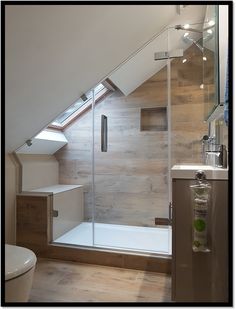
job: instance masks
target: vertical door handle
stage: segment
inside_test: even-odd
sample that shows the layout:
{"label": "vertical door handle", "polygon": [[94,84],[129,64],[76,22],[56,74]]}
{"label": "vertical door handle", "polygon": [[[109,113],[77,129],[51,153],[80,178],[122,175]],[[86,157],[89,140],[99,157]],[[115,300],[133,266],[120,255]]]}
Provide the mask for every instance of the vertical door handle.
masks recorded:
{"label": "vertical door handle", "polygon": [[107,116],[103,115],[101,115],[101,151],[103,152],[107,152],[107,128],[108,130],[107,125]]}

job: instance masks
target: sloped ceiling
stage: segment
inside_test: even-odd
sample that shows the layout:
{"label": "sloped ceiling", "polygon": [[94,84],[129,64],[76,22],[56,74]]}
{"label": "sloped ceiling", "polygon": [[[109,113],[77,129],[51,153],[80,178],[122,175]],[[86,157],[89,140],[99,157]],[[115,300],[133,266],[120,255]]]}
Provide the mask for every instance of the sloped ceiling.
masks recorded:
{"label": "sloped ceiling", "polygon": [[107,76],[120,64],[152,37],[170,23],[177,14],[176,5],[62,5],[6,5],[6,50],[6,57],[5,61],[6,71],[6,103],[6,152],[11,152],[23,145],[25,141],[36,135],[85,92],[96,85]]}
{"label": "sloped ceiling", "polygon": [[[174,51],[178,49],[186,49],[190,46],[191,42],[187,44],[182,40],[185,31],[175,30],[173,26],[180,24],[194,24],[203,23],[205,15],[206,6],[202,5],[189,5],[183,9],[181,15],[176,15],[168,26],[170,28],[168,31],[164,31],[133,57],[123,65],[113,72],[109,78],[125,95],[128,95],[144,82],[161,69],[167,64],[167,60],[162,60],[154,61],[154,53],[164,51]],[[191,38],[196,40],[199,39],[200,35],[196,33],[190,33]],[[195,28],[199,28],[199,25],[194,25]]]}

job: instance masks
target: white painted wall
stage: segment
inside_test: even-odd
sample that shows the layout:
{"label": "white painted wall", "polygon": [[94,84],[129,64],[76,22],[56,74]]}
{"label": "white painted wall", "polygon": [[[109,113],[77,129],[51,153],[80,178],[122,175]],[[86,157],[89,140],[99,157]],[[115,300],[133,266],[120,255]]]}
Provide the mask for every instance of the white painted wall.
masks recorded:
{"label": "white painted wall", "polygon": [[44,155],[20,154],[16,154],[22,166],[22,191],[28,191],[43,187],[49,186],[53,185],[58,184],[59,176],[59,165],[57,159],[52,155]]}
{"label": "white painted wall", "polygon": [[38,133],[67,108],[83,93],[95,85],[117,66],[171,21],[176,14],[176,5],[136,5],[6,5],[6,151],[10,152],[23,145],[26,140],[33,137]]}

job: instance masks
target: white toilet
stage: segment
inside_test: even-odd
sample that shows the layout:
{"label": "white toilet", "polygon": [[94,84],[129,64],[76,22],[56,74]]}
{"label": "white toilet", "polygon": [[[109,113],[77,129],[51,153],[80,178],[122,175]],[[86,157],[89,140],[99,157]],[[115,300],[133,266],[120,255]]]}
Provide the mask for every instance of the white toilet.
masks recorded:
{"label": "white toilet", "polygon": [[28,301],[33,279],[34,271],[37,259],[35,254],[30,250],[22,247],[5,244],[5,302],[26,302]]}

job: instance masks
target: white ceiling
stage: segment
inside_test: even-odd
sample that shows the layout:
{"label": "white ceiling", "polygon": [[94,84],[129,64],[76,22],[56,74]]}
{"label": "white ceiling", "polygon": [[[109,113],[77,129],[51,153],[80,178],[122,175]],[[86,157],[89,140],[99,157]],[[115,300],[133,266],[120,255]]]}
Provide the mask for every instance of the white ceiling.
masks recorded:
{"label": "white ceiling", "polygon": [[177,14],[176,5],[60,5],[6,5],[6,99],[6,151],[11,152],[23,145],[26,140],[32,138],[44,128],[75,101],[83,93],[96,85],[121,63],[148,41],[152,37],[170,23]]}

